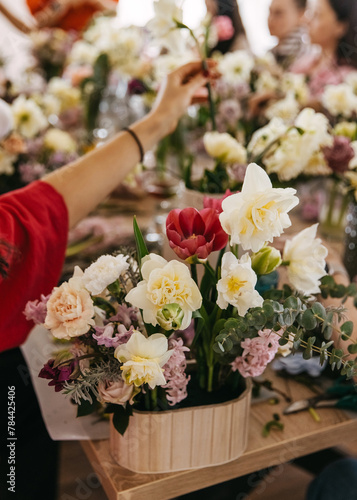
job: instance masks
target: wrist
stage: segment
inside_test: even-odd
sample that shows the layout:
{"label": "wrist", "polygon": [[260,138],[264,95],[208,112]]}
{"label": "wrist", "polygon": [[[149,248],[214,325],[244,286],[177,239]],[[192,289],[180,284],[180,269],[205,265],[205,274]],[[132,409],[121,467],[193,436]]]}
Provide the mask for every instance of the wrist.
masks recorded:
{"label": "wrist", "polygon": [[167,117],[157,110],[154,110],[149,113],[141,120],[130,127],[133,129],[138,136],[143,146],[145,153],[152,148],[163,138],[170,133],[169,125],[167,121]]}

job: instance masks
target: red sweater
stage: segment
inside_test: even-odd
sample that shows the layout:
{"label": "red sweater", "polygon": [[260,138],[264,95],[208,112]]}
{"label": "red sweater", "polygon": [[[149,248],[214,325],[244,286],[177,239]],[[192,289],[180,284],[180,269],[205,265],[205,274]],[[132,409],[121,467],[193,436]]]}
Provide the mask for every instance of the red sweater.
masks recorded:
{"label": "red sweater", "polygon": [[45,182],[37,181],[24,188],[11,192],[0,197],[0,240],[6,241],[15,248],[10,264],[10,273],[7,279],[0,278],[0,352],[19,346],[24,342],[34,324],[26,320],[23,311],[28,301],[39,299],[41,294],[49,294],[59,279],[64,261],[68,230],[68,215],[67,208],[61,195],[51,186]]}

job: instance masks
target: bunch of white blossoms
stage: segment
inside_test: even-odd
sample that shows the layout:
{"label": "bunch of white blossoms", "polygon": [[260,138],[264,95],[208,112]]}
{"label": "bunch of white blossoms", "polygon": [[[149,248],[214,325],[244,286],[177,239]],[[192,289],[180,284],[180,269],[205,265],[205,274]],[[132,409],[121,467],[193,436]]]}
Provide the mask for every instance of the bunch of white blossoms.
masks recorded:
{"label": "bunch of white blossoms", "polygon": [[324,107],[332,116],[337,117],[351,118],[353,115],[357,113],[357,97],[352,86],[347,83],[343,83],[338,85],[328,85],[325,89],[321,99]]}
{"label": "bunch of white blossoms", "polygon": [[36,103],[33,99],[29,98],[27,99],[24,95],[20,95],[12,104],[12,111],[16,130],[27,139],[33,138],[43,130],[49,126],[48,122],[40,107]]}
{"label": "bunch of white blossoms", "polygon": [[155,16],[148,22],[147,27],[154,39],[162,46],[175,54],[179,54],[185,51],[185,41],[181,34],[181,30],[178,30],[176,21],[182,24],[183,18],[183,11],[176,0],[154,0],[154,10]]}
{"label": "bunch of white blossoms", "polygon": [[246,164],[247,160],[247,153],[245,148],[233,137],[229,133],[210,132],[205,133],[203,140],[205,148],[208,154],[221,162],[231,164],[237,163],[240,164]]}
{"label": "bunch of white blossoms", "polygon": [[[325,146],[331,145],[333,140],[329,132],[329,123],[327,117],[320,113],[316,113],[312,108],[305,108],[297,117],[291,127],[280,118],[275,118],[266,126],[254,133],[251,141],[248,146],[248,152],[259,157],[263,152],[265,153],[262,160],[266,168],[268,174],[276,173],[281,181],[288,181],[295,178],[300,174],[313,175],[321,175],[321,173],[329,173],[328,168],[321,169],[321,166],[315,164],[313,160],[317,158],[316,154]],[[312,169],[316,165],[316,170]]]}
{"label": "bunch of white blossoms", "polygon": [[233,86],[238,86],[241,84],[246,84],[250,82],[251,74],[255,64],[254,59],[248,52],[241,50],[225,54],[219,61],[218,70],[221,74],[224,81]]}
{"label": "bunch of white blossoms", "polygon": [[[288,213],[298,204],[295,189],[274,188],[266,172],[256,164],[250,164],[247,169],[242,191],[225,198],[222,203],[222,212],[219,217],[223,229],[230,237],[230,245],[240,245],[245,252],[254,251],[253,258],[256,262],[256,253],[262,250],[274,264],[274,269],[282,263],[280,254],[277,250],[267,247],[267,243],[280,236],[291,224]],[[202,296],[186,265],[175,260],[169,261],[153,253],[143,258],[141,270],[143,280],[127,294],[125,300],[142,311],[144,321],[154,326],[159,325],[167,331],[177,328],[184,329],[189,326],[193,313],[201,308]],[[239,259],[230,251],[222,256],[221,275],[217,283],[217,305],[224,310],[230,305],[236,308],[239,315],[244,316],[250,308],[259,307],[263,304],[263,299],[255,288],[257,283],[257,275],[253,268],[250,254],[246,253]],[[316,226],[290,241],[284,253],[284,260],[288,261],[288,276],[292,285],[301,293],[316,293],[320,284],[319,280],[325,273],[325,261],[326,251],[319,240],[315,240]],[[302,240],[307,247],[301,252]],[[258,256],[260,267],[262,258]],[[300,265],[303,257],[304,264]]]}

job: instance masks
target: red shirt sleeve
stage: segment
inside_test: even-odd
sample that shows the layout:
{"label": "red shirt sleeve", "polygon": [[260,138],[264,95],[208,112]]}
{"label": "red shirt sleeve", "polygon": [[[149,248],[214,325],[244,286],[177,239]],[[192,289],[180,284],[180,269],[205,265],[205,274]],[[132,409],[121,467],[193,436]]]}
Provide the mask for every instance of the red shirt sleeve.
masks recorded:
{"label": "red shirt sleeve", "polygon": [[23,311],[28,301],[39,299],[41,294],[47,295],[58,282],[64,262],[68,231],[68,215],[67,208],[61,195],[51,186],[45,182],[37,181],[28,186],[4,195],[0,197],[0,239],[7,242],[15,248],[11,258],[9,276],[5,279],[0,278],[0,352],[19,346],[26,340],[28,334],[33,327],[33,323],[26,320]]}

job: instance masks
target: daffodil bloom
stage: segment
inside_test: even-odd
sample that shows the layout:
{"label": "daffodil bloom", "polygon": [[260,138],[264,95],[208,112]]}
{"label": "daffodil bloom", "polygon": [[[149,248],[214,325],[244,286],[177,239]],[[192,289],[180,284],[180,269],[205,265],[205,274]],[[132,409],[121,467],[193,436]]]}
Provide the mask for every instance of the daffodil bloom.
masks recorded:
{"label": "daffodil bloom", "polygon": [[168,349],[168,341],[164,334],[156,334],[146,337],[140,331],[134,331],[128,342],[120,345],[116,348],[114,356],[123,364],[121,368],[125,382],[129,385],[133,384],[137,387],[147,383],[152,390],[157,386],[161,386],[166,384],[163,367],[168,361],[173,351]]}
{"label": "daffodil bloom", "polygon": [[241,193],[230,196],[222,202],[222,212],[220,216],[220,221],[223,228],[231,237],[231,245],[241,244],[245,251],[250,250],[257,252],[263,247],[266,242],[272,242],[274,238],[281,235],[285,229],[292,224],[287,213],[298,204],[299,200],[295,195],[296,190],[291,188],[273,188],[270,179],[264,170],[256,164],[250,164],[247,169]]}

